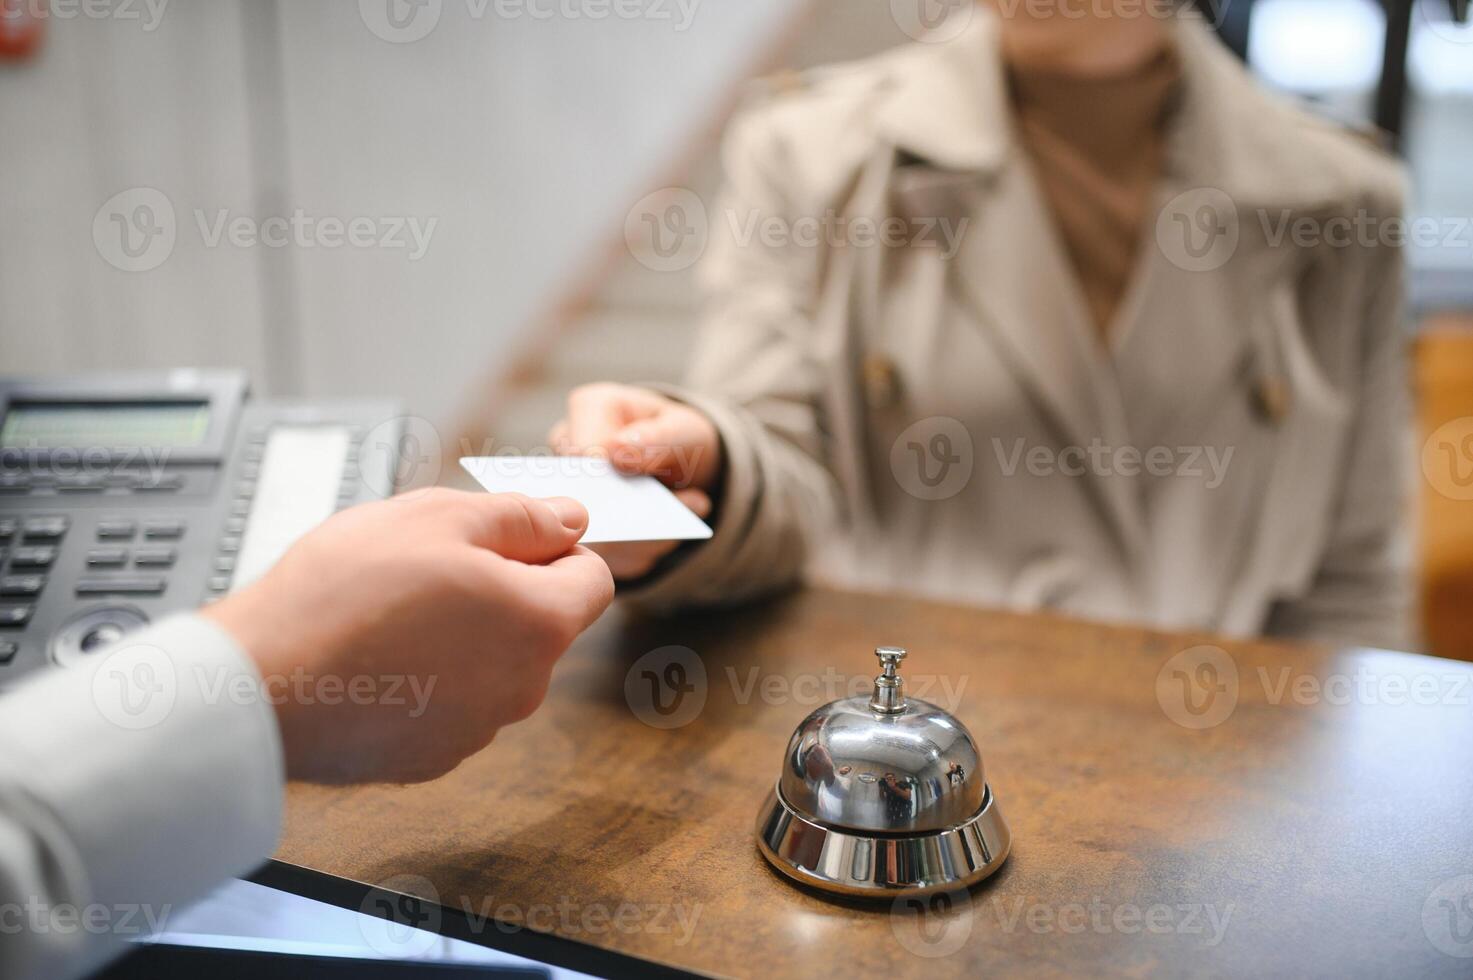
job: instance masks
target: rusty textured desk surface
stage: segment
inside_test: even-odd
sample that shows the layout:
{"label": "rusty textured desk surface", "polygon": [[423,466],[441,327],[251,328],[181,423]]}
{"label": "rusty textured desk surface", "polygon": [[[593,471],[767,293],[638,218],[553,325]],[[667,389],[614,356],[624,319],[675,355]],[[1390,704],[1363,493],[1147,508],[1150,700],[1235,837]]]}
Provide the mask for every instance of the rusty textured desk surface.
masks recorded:
{"label": "rusty textured desk surface", "polygon": [[[1473,665],[1395,654],[1224,642],[1240,677],[1235,710],[1223,723],[1196,731],[1173,722],[1161,705],[1182,693],[1172,665],[1158,698],[1157,679],[1169,658],[1205,639],[833,592],[812,591],[740,611],[655,621],[611,613],[567,655],[543,710],[446,778],[417,788],[291,788],[281,860],[374,884],[399,875],[423,876],[445,906],[517,917],[573,938],[701,972],[742,976],[1069,974],[1300,976],[1473,976],[1473,934],[1473,868]],[[861,684],[874,672],[874,645],[907,645],[913,690],[931,676],[930,699],[947,704],[946,684],[962,692],[955,710],[981,743],[987,773],[1016,835],[1009,864],[951,910],[924,916],[873,906],[836,904],[785,884],[761,860],[753,843],[753,819],[796,722],[837,691],[829,667]],[[707,703],[693,722],[669,731],[645,725],[625,701],[625,676],[637,658],[668,643],[696,650],[707,674]]]}

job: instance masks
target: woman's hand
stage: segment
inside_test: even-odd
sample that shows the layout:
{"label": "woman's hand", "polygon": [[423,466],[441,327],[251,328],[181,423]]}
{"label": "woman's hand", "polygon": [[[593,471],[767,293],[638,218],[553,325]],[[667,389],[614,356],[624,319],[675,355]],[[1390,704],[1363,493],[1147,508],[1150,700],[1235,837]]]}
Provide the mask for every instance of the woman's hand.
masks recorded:
{"label": "woman's hand", "polygon": [[[711,492],[717,484],[722,467],[720,438],[714,425],[703,413],[646,388],[600,382],[575,388],[569,395],[567,417],[554,426],[548,437],[554,451],[563,455],[605,455],[621,473],[652,475],[674,491],[677,497],[696,514],[705,519],[712,511]],[[678,542],[641,542],[591,546],[608,564],[615,578],[628,581],[648,573],[660,559],[674,550]]]}

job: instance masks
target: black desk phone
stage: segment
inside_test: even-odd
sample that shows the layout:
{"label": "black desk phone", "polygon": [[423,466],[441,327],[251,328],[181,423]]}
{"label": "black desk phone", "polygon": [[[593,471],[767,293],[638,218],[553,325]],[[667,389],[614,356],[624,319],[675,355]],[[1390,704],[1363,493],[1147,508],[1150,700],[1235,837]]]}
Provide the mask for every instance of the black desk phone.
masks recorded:
{"label": "black desk phone", "polygon": [[177,369],[155,374],[0,380],[0,689],[45,664],[75,665],[114,640],[169,613],[195,608],[257,578],[297,538],[336,510],[392,493],[402,450],[403,416],[395,402],[255,402],[242,372]]}

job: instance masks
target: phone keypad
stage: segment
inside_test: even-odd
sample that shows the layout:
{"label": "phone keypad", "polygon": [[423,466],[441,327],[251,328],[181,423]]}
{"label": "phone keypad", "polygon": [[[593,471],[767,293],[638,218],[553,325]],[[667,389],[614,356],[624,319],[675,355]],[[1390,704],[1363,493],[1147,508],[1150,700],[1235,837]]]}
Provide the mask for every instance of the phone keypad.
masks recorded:
{"label": "phone keypad", "polygon": [[[24,628],[34,613],[34,601],[44,590],[48,577],[47,573],[57,558],[60,544],[70,527],[70,520],[64,515],[31,515],[0,519],[0,541],[9,542],[8,546],[0,546],[0,565],[6,574],[0,575],[0,597],[7,601],[0,602],[0,630]],[[7,638],[0,638],[0,663],[6,663],[15,656],[19,644]]]}

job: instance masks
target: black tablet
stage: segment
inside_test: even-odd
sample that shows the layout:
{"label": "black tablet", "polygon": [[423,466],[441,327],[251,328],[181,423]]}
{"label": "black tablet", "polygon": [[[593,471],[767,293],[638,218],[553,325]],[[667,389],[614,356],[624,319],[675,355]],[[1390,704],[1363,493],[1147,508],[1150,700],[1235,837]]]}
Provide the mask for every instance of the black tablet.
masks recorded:
{"label": "black tablet", "polygon": [[319,980],[397,978],[542,978],[546,980],[579,980],[583,978],[690,977],[695,975],[533,929],[486,914],[476,915],[393,891],[393,880],[376,887],[273,861],[248,879],[230,881],[202,901],[169,915],[159,932],[135,943],[137,948],[99,975],[98,980],[146,980],[207,976],[220,980],[265,976],[288,976]]}

